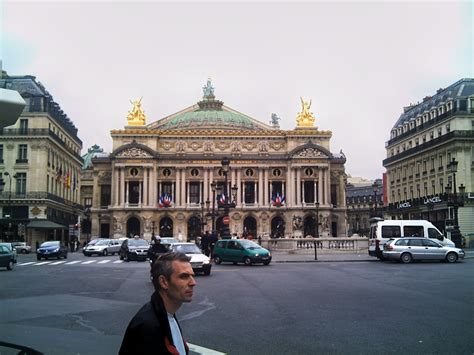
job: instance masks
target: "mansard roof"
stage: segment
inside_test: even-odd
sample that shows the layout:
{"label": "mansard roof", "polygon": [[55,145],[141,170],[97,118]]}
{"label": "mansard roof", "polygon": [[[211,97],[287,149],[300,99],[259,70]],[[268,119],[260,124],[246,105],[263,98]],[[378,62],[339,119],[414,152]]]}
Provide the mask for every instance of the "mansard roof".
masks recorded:
{"label": "mansard roof", "polygon": [[405,123],[416,118],[416,117],[437,107],[441,104],[459,98],[463,98],[474,95],[474,79],[470,78],[464,78],[444,89],[439,89],[435,95],[423,99],[423,102],[410,107],[403,113],[401,115],[393,127],[393,128],[401,127]]}

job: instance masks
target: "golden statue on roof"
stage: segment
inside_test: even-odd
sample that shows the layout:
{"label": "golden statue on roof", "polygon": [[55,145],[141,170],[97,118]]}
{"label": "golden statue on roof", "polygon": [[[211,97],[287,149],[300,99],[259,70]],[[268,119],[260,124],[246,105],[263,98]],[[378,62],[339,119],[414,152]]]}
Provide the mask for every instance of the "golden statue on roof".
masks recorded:
{"label": "golden statue on roof", "polygon": [[132,110],[128,112],[127,119],[127,125],[130,126],[141,126],[145,125],[146,116],[141,106],[141,102],[142,98],[138,99],[140,100],[130,100],[133,106]]}
{"label": "golden statue on roof", "polygon": [[297,127],[314,127],[315,117],[314,117],[312,112],[310,112],[310,108],[312,103],[311,99],[309,102],[304,101],[302,97],[300,97],[301,102],[302,106],[302,110],[297,115],[296,122],[297,120]]}

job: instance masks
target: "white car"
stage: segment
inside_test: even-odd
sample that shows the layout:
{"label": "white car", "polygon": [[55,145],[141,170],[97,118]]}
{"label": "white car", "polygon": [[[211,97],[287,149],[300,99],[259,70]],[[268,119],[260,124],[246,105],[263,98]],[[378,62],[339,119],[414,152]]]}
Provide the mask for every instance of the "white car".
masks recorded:
{"label": "white car", "polygon": [[94,254],[107,256],[108,254],[112,254],[119,253],[121,245],[121,241],[117,239],[101,239],[92,245],[87,245],[83,250],[83,254],[86,256],[90,256]]}
{"label": "white car", "polygon": [[206,275],[210,275],[212,265],[209,257],[202,253],[201,249],[197,245],[193,243],[175,243],[170,245],[171,250],[174,252],[178,252],[186,254],[187,256],[191,258],[190,262],[194,272],[202,272]]}

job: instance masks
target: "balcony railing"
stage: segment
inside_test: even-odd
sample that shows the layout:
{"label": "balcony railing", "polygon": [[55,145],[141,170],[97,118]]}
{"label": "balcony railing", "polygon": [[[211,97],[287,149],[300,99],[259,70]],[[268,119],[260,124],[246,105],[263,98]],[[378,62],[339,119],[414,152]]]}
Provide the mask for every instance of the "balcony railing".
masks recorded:
{"label": "balcony railing", "polygon": [[451,140],[456,139],[474,139],[474,131],[472,130],[470,131],[453,131],[446,134],[440,137],[436,138],[416,147],[412,148],[393,156],[383,160],[383,165],[386,166],[394,162],[402,159],[414,154],[418,154],[424,151],[434,147],[438,145],[446,143]]}
{"label": "balcony railing", "polygon": [[419,125],[412,129],[410,129],[406,132],[399,135],[391,139],[386,143],[386,147],[387,147],[396,143],[419,132],[429,128],[453,116],[460,115],[469,115],[474,113],[474,107],[469,110],[462,110],[456,109],[448,111],[426,122]]}
{"label": "balcony railing", "polygon": [[36,136],[34,137],[41,136],[50,137],[59,144],[82,161],[82,157],[71,149],[63,140],[52,131],[46,128],[37,128],[21,129],[7,128],[0,131],[0,136],[18,136],[22,137],[27,136]]}
{"label": "balcony railing", "polygon": [[9,191],[4,191],[0,193],[0,200],[2,200],[3,204],[7,204],[11,196],[11,200],[49,200],[83,210],[83,206],[79,204],[70,201],[53,194],[43,191],[30,192],[22,193],[12,192],[11,195]]}

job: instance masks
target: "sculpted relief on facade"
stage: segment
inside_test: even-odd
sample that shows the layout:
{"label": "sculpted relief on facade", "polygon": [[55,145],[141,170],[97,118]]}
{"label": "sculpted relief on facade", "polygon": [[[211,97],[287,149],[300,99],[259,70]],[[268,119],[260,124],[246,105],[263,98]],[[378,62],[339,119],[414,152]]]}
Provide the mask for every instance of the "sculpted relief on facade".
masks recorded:
{"label": "sculpted relief on facade", "polygon": [[120,158],[150,158],[152,157],[149,153],[142,149],[137,147],[132,147],[125,149],[118,154],[117,157]]}
{"label": "sculpted relief on facade", "polygon": [[296,158],[327,158],[327,155],[315,148],[305,148],[297,153],[292,157]]}

